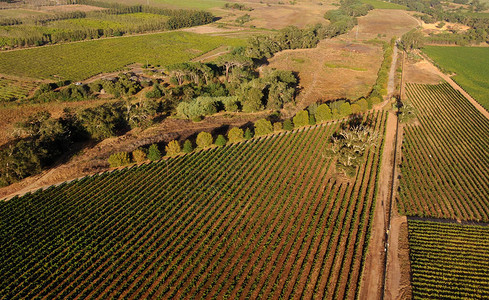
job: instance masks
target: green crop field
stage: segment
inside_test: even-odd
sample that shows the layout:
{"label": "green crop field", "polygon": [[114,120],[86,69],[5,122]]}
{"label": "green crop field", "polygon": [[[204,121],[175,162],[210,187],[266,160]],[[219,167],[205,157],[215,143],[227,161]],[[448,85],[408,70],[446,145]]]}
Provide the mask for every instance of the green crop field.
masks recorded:
{"label": "green crop field", "polygon": [[408,224],[412,277],[413,299],[489,299],[489,226],[466,225],[409,220]]}
{"label": "green crop field", "polygon": [[149,2],[146,0],[108,0],[105,2],[111,2],[122,3],[130,5],[131,4],[148,4],[152,6],[168,7],[175,8],[195,9],[199,9],[206,10],[214,8],[220,8],[224,6],[229,1],[223,0],[166,0],[149,0]]}
{"label": "green crop field", "polygon": [[432,46],[427,46],[422,50],[441,67],[448,71],[456,73],[453,79],[463,88],[484,107],[489,111],[489,48],[481,47],[454,47]]}
{"label": "green crop field", "polygon": [[419,123],[407,125],[404,130],[403,148],[402,152],[403,160],[401,169],[400,194],[399,208],[401,213],[411,216],[480,221],[489,222],[489,120],[483,115],[465,98],[448,84],[444,83],[437,85],[408,84],[406,89],[408,99],[416,109]]}
{"label": "green crop field", "polygon": [[368,4],[372,5],[375,9],[394,9],[407,10],[407,8],[406,6],[394,3],[387,2],[379,0],[361,0],[362,3]]}
{"label": "green crop field", "polygon": [[37,84],[33,82],[13,80],[12,79],[0,78],[0,102],[6,102],[13,101],[25,98],[32,90],[34,90]]}
{"label": "green crop field", "polygon": [[245,41],[241,39],[208,36],[184,32],[167,32],[169,33],[152,34],[81,42],[14,51],[0,53],[0,74],[8,74],[43,79],[53,79],[58,78],[76,80],[82,80],[102,72],[111,72],[119,70],[130,63],[148,63],[154,65],[167,65],[187,61],[202,54],[222,45],[228,45],[235,46],[244,45]]}
{"label": "green crop field", "polygon": [[0,298],[95,299],[186,299],[261,298],[352,299],[356,298],[368,245],[384,131],[387,113],[373,112],[363,117],[378,134],[375,139],[377,146],[365,152],[354,178],[348,179],[335,175],[335,156],[326,151],[331,145],[331,135],[346,124],[334,122],[193,153],[157,162],[87,177],[0,203]]}

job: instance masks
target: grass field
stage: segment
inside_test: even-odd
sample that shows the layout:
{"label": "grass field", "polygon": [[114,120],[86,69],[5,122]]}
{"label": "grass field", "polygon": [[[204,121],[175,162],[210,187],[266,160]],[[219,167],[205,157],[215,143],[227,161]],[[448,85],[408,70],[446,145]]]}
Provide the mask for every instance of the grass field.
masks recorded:
{"label": "grass field", "polygon": [[422,50],[442,68],[448,71],[456,73],[453,79],[463,88],[485,108],[489,111],[489,48],[483,47],[454,47],[432,46],[427,46]]}
{"label": "grass field", "polygon": [[489,226],[466,225],[409,220],[408,225],[412,275],[413,299],[489,299],[489,256]]}
{"label": "grass field", "polygon": [[404,128],[402,174],[400,185],[400,198],[399,205],[401,213],[411,216],[480,221],[489,222],[489,120],[483,115],[465,98],[448,84],[444,83],[439,85],[408,84],[406,89],[408,99],[416,110],[419,123],[410,124]]}
{"label": "grass field", "polygon": [[361,0],[361,2],[366,4],[370,4],[376,9],[394,9],[407,10],[407,7],[403,5],[399,5],[399,4],[382,1],[378,0]]}
{"label": "grass field", "polygon": [[0,53],[0,74],[8,74],[43,79],[53,79],[58,78],[76,80],[82,80],[102,72],[111,72],[116,71],[131,63],[149,63],[153,65],[167,65],[187,61],[204,53],[222,45],[229,45],[233,46],[244,45],[244,40],[201,35],[185,32],[169,32],[165,33],[116,38],[59,45]]}
{"label": "grass field", "polygon": [[128,4],[128,5],[133,4],[148,4],[151,6],[162,6],[176,8],[197,9],[201,9],[206,10],[214,8],[219,8],[223,7],[225,3],[230,2],[223,0],[165,0],[149,0],[149,2],[146,0],[108,0],[105,2],[112,2]]}
{"label": "grass field", "polygon": [[337,122],[207,150],[158,162],[88,177],[0,203],[0,298],[89,298],[168,299],[279,298],[356,299],[367,248],[380,158],[381,140],[387,113],[376,112],[366,116],[379,133],[378,147],[366,152],[355,177],[349,180],[334,174],[335,157],[324,154],[330,143],[330,136],[342,125]]}

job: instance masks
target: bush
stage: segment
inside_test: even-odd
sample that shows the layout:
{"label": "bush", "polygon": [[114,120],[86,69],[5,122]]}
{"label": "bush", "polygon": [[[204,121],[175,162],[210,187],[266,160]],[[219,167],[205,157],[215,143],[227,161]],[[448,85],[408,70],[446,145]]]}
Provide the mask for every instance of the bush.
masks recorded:
{"label": "bush", "polygon": [[248,128],[245,130],[244,137],[247,141],[248,140],[252,138],[253,138],[253,134],[251,130],[249,129],[251,128]]}
{"label": "bush", "polygon": [[147,158],[152,161],[156,161],[161,159],[161,153],[156,144],[152,144],[149,148]]}
{"label": "bush", "polygon": [[340,105],[339,112],[340,116],[343,117],[350,115],[352,112],[350,104],[347,102],[345,102]]}
{"label": "bush", "polygon": [[183,150],[181,150],[185,153],[191,153],[194,149],[191,141],[187,139],[187,141],[186,139],[183,145]]}
{"label": "bush", "polygon": [[213,142],[213,138],[211,134],[207,132],[200,132],[197,137],[196,143],[199,148],[205,148],[211,146]]}
{"label": "bush", "polygon": [[229,142],[232,143],[238,142],[242,140],[243,140],[243,130],[237,127],[234,127],[230,129],[227,135],[228,137]]}
{"label": "bush", "polygon": [[328,105],[324,104],[322,104],[317,108],[316,113],[316,118],[318,122],[323,122],[328,121],[332,119],[332,114],[331,110]]}
{"label": "bush", "polygon": [[293,122],[296,128],[302,127],[308,125],[309,123],[309,115],[307,111],[299,111],[293,118]]}
{"label": "bush", "polygon": [[316,120],[314,115],[310,114],[312,115],[309,115],[309,125],[314,125],[316,124]]}
{"label": "bush", "polygon": [[289,119],[288,119],[283,122],[283,129],[288,131],[293,130],[294,126],[291,120]]}
{"label": "bush", "polygon": [[272,133],[273,132],[273,128],[271,122],[265,119],[259,119],[261,120],[257,120],[254,125],[255,129],[255,134],[256,136],[260,136]]}
{"label": "bush", "polygon": [[225,146],[227,142],[227,141],[223,135],[218,135],[214,144],[218,146]]}
{"label": "bush", "polygon": [[181,148],[179,142],[175,140],[171,140],[165,148],[166,154],[168,156],[174,156],[178,155],[181,151]]}
{"label": "bush", "polygon": [[273,125],[273,131],[276,132],[282,131],[282,123],[280,122],[275,122]]}
{"label": "bush", "polygon": [[129,154],[126,152],[118,152],[120,153],[115,153],[109,156],[108,161],[110,165],[110,167],[117,167],[127,165],[131,163],[131,160]]}
{"label": "bush", "polygon": [[147,156],[144,150],[140,148],[135,150],[132,153],[133,160],[138,164],[143,162],[147,160]]}

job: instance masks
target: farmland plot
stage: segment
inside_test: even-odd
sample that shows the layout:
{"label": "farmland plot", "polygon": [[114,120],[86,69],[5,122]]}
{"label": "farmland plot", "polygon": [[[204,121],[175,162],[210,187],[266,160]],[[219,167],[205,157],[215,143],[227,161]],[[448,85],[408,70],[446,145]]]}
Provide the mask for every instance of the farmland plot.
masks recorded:
{"label": "farmland plot", "polygon": [[160,298],[199,298],[260,297],[354,299],[358,291],[358,285],[367,248],[375,196],[382,138],[387,113],[377,112],[363,116],[379,134],[376,147],[366,151],[354,177],[348,180],[334,172],[336,158],[328,152],[331,136],[342,124],[336,122],[199,152],[158,162],[87,177],[0,203],[0,298],[132,298],[137,299]]}

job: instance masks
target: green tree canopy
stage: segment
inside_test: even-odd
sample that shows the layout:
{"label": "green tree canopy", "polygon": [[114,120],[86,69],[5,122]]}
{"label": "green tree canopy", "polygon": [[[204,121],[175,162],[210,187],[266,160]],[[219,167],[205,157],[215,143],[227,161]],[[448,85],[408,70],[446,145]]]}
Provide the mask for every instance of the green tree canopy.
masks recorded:
{"label": "green tree canopy", "polygon": [[259,119],[261,120],[257,120],[254,125],[255,129],[255,135],[258,136],[265,135],[273,132],[273,127],[270,121],[269,121],[265,119]]}
{"label": "green tree canopy", "polygon": [[201,148],[205,148],[211,146],[213,142],[213,138],[211,134],[207,132],[200,132],[197,136],[196,142],[198,147]]}

